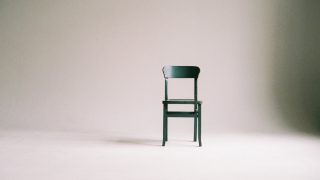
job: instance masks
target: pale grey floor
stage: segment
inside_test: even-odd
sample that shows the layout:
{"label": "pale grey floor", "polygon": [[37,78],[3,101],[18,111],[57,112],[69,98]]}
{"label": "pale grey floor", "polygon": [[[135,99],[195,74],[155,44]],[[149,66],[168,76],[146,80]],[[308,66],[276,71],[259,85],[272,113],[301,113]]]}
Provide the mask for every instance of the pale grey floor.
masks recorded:
{"label": "pale grey floor", "polygon": [[187,139],[179,138],[171,139],[166,147],[161,147],[159,137],[155,135],[147,137],[137,136],[112,136],[87,133],[79,133],[16,131],[0,131],[0,180],[66,180],[75,179],[80,180],[84,179],[93,180],[97,179],[110,180],[120,180],[132,179],[139,180],[192,179],[225,180],[320,180],[320,139],[314,137],[299,135],[233,134],[204,134],[204,147],[198,148],[195,143]]}

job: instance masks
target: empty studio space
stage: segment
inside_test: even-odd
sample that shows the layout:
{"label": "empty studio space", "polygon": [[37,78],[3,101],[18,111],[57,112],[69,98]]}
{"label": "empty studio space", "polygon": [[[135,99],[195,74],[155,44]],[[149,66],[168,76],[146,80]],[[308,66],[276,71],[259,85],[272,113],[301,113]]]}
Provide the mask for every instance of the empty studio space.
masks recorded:
{"label": "empty studio space", "polygon": [[250,180],[320,180],[320,170],[320,1],[286,0],[40,0],[0,0],[0,180],[68,180],[72,179],[91,180]]}

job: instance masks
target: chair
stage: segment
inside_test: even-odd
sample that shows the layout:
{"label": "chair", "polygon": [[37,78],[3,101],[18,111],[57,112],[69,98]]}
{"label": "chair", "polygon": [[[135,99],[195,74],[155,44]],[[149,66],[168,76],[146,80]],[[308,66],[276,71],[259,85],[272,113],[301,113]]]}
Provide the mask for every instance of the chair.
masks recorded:
{"label": "chair", "polygon": [[[164,66],[162,70],[164,75],[165,81],[165,100],[162,101],[163,105],[163,137],[162,146],[165,146],[166,141],[168,141],[168,118],[171,117],[189,117],[194,118],[194,136],[193,140],[197,142],[197,131],[198,129],[198,134],[199,146],[202,146],[201,137],[201,106],[202,102],[198,101],[197,94],[197,82],[198,76],[200,72],[200,68],[195,66]],[[170,78],[193,78],[194,80],[194,99],[168,99],[168,79]],[[168,105],[170,104],[193,104],[194,106],[194,111],[189,112],[173,111],[168,111]],[[197,130],[197,126],[198,124],[198,128]]]}

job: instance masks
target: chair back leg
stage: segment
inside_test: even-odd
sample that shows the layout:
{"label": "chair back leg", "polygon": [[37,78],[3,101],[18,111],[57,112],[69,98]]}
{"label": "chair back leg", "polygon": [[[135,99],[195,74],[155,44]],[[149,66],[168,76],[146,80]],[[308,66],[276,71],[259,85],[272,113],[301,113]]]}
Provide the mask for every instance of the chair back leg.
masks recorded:
{"label": "chair back leg", "polygon": [[197,116],[197,110],[196,109],[198,108],[195,108],[194,113],[195,111],[194,118],[194,136],[193,141],[197,141],[197,118],[198,114]]}

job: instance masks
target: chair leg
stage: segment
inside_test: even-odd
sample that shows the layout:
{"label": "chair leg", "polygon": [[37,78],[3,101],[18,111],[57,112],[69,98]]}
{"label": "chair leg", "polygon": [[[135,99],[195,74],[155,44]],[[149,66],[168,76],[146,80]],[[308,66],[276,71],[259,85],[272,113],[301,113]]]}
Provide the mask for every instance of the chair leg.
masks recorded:
{"label": "chair leg", "polygon": [[201,135],[201,104],[199,104],[198,108],[199,106],[198,113],[198,132],[199,144],[200,148],[202,146]]}
{"label": "chair leg", "polygon": [[162,146],[165,146],[166,136],[166,120],[165,116],[166,118],[165,106],[164,104],[163,109],[163,137]]}
{"label": "chair leg", "polygon": [[165,127],[166,131],[165,136],[165,141],[168,141],[168,120],[169,119],[165,118],[166,128]]}
{"label": "chair leg", "polygon": [[193,141],[197,141],[197,116],[195,113],[194,120],[194,136]]}
{"label": "chair leg", "polygon": [[166,125],[165,130],[166,130],[165,135],[165,141],[168,141],[168,116],[167,115],[168,105],[167,104],[164,106],[165,110],[164,115],[165,123],[165,127]]}

